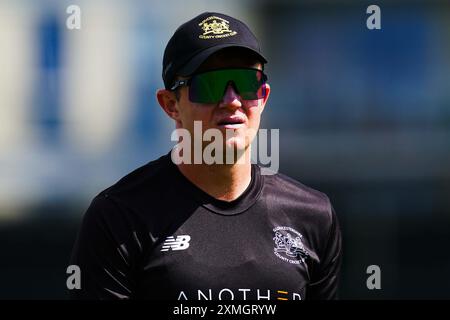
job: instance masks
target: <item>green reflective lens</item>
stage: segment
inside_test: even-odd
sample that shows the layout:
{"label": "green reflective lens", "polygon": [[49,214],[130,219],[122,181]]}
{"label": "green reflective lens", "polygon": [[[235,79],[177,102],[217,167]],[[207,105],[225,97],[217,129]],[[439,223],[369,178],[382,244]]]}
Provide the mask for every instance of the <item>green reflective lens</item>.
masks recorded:
{"label": "green reflective lens", "polygon": [[261,70],[255,69],[241,69],[222,69],[209,71],[193,75],[188,82],[189,88],[189,98],[191,102],[200,103],[217,103],[221,101],[228,85],[231,83],[237,92],[243,100],[255,100],[264,98],[266,93],[265,84],[267,77]]}

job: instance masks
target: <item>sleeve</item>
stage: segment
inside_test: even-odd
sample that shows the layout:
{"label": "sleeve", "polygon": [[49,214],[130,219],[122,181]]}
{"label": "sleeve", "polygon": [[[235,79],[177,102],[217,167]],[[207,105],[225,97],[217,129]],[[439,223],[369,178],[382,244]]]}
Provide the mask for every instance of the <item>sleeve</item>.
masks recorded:
{"label": "sleeve", "polygon": [[331,205],[331,226],[329,230],[324,252],[323,251],[319,266],[314,274],[307,295],[309,300],[333,300],[338,299],[338,286],[342,255],[342,237],[337,217],[334,209]]}
{"label": "sleeve", "polygon": [[68,290],[71,299],[93,300],[120,299],[128,299],[132,297],[133,289],[133,267],[132,254],[129,241],[127,244],[128,234],[133,233],[118,205],[105,195],[98,195],[93,201],[84,215],[72,253],[70,264],[79,266],[81,278],[81,288]]}

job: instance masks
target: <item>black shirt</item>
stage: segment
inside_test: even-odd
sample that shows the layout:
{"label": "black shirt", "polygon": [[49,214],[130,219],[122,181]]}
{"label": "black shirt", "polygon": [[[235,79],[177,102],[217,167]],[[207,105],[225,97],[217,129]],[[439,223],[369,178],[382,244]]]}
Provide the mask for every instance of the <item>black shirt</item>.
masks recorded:
{"label": "black shirt", "polygon": [[242,195],[234,201],[228,202],[216,199],[195,186],[182,174],[171,160],[170,153],[135,170],[95,197],[84,216],[72,256],[71,263],[79,266],[81,271],[81,289],[71,289],[72,298],[83,299],[113,299],[196,300],[200,299],[225,300],[276,300],[333,299],[337,297],[337,287],[341,253],[341,236],[336,215],[327,196],[282,174],[262,175],[260,166],[252,164],[250,184]]}

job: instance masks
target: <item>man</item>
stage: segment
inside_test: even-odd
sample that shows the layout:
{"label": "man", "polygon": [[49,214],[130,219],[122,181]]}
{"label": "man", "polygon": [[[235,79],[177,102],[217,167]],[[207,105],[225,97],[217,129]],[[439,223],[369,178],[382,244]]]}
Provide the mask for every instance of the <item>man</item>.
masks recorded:
{"label": "man", "polygon": [[[327,196],[281,174],[262,175],[260,167],[250,162],[250,144],[260,123],[260,117],[269,96],[270,88],[262,68],[266,62],[255,37],[243,22],[223,14],[205,12],[180,26],[167,44],[163,61],[163,77],[165,88],[157,91],[157,99],[161,107],[175,123],[180,132],[189,133],[182,138],[191,140],[191,147],[180,150],[174,148],[172,152],[139,168],[96,196],[84,217],[81,229],[74,249],[71,263],[81,268],[81,289],[71,291],[74,298],[109,299],[228,300],[278,300],[333,299],[337,297],[337,287],[341,253],[341,237],[336,215]],[[219,148],[211,154],[216,157],[232,152],[232,161],[195,161],[194,146],[208,130],[224,136]],[[201,125],[201,135],[196,134],[196,123]],[[200,140],[201,150],[205,150],[207,144]]]}

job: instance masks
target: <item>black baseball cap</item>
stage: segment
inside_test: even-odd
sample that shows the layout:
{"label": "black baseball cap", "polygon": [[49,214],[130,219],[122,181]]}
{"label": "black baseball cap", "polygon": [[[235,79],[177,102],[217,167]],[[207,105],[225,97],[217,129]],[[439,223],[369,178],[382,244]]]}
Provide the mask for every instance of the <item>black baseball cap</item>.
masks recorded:
{"label": "black baseball cap", "polygon": [[255,54],[260,59],[263,64],[268,62],[261,53],[259,44],[257,39],[245,23],[239,20],[224,14],[212,12],[204,12],[181,25],[175,32],[168,42],[164,52],[162,77],[164,82],[165,88],[169,89],[173,82],[176,75],[185,76],[189,76],[210,56],[214,53],[222,49],[230,47],[239,47],[248,49]]}

